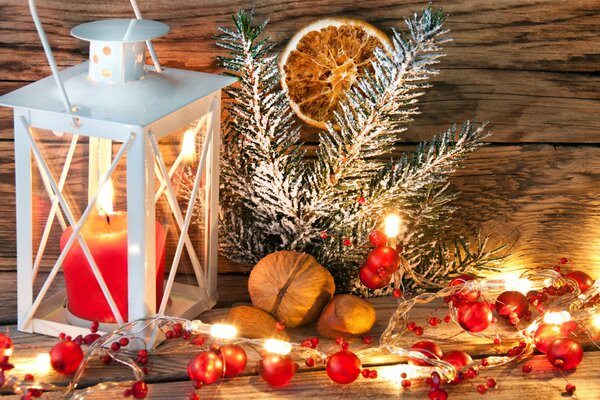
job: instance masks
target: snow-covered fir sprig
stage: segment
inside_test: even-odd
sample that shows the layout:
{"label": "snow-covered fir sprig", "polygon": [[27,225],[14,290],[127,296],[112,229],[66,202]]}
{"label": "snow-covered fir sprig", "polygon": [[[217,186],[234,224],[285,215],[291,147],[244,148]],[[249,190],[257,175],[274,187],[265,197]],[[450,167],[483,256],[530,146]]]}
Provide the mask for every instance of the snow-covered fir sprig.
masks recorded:
{"label": "snow-covered fir sprig", "polygon": [[428,85],[425,81],[437,72],[433,67],[441,56],[440,45],[449,39],[443,38],[445,14],[428,8],[406,20],[409,33],[393,32],[392,47],[376,50],[372,66],[364,71],[321,135],[316,160],[306,160],[300,141],[300,132],[285,92],[279,88],[277,56],[272,54],[273,45],[268,38],[259,38],[267,23],[252,25],[252,13],[240,11],[233,17],[235,30],[222,28],[218,44],[229,53],[218,60],[228,73],[238,77],[240,84],[226,90],[229,97],[222,150],[220,242],[222,252],[234,261],[252,264],[270,252],[285,249],[310,252],[333,273],[340,291],[353,291],[358,269],[368,253],[368,234],[380,225],[386,213],[392,211],[402,214],[406,219],[405,254],[413,272],[406,284],[441,281],[457,273],[493,268],[499,257],[498,249],[489,250],[485,239],[472,246],[463,238],[446,237],[453,210],[451,202],[457,196],[448,189],[448,179],[468,154],[480,147],[487,134],[483,125],[465,123],[459,131],[454,126],[439,137],[418,146],[415,151],[390,160],[406,126],[418,112],[416,102]]}

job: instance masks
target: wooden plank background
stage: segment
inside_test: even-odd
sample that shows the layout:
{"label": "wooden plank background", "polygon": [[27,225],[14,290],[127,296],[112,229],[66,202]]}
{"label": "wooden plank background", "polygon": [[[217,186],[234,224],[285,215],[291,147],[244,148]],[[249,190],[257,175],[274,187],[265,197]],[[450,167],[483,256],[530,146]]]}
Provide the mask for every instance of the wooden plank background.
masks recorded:
{"label": "wooden plank background", "polygon": [[[433,81],[434,86],[421,100],[422,111],[403,138],[407,149],[443,130],[452,123],[474,118],[490,121],[489,127],[494,133],[488,146],[475,154],[455,176],[453,183],[463,194],[457,205],[460,209],[455,226],[457,231],[473,234],[480,227],[499,238],[518,238],[506,268],[551,266],[558,257],[566,256],[596,277],[600,276],[600,42],[600,4],[594,0],[540,0],[523,2],[516,0],[449,0],[435,2],[434,6],[444,8],[450,15],[447,25],[454,40],[446,45],[447,55],[440,65],[441,73]],[[360,17],[389,32],[391,27],[402,27],[402,17],[426,5],[423,1],[395,0],[374,1],[324,0],[290,1],[265,0],[249,2],[234,0],[165,0],[161,2],[142,0],[138,3],[145,17],[166,22],[173,29],[169,35],[154,43],[164,66],[218,72],[214,58],[219,52],[212,39],[218,25],[230,25],[230,15],[240,7],[254,7],[258,19],[270,18],[268,32],[281,48],[295,31],[318,17],[335,15]],[[0,0],[0,93],[5,93],[50,74],[25,1]],[[97,2],[93,1],[39,0],[39,11],[60,67],[70,66],[87,59],[87,44],[71,37],[68,30],[80,23],[102,18],[130,17],[132,13],[126,1]],[[0,187],[3,199],[0,209],[0,243],[0,272],[13,276],[15,268],[14,153],[10,110],[0,109]],[[240,272],[248,269],[221,258],[220,272]],[[303,135],[309,146],[315,146],[316,132],[306,129]],[[11,286],[4,295],[15,296]]]}

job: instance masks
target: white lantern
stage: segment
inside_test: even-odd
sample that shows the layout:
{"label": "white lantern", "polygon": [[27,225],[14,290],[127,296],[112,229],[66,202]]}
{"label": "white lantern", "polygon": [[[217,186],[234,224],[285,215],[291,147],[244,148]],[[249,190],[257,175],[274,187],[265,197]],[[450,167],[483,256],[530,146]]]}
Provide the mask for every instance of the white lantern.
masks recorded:
{"label": "white lantern", "polygon": [[[101,332],[154,313],[192,318],[216,304],[218,190],[220,127],[220,89],[234,82],[234,78],[160,67],[150,40],[168,32],[168,26],[159,22],[141,19],[137,5],[132,2],[137,19],[116,19],[83,24],[71,30],[73,36],[90,42],[90,60],[59,72],[36,11],[34,0],[30,0],[30,8],[52,71],[53,75],[0,97],[0,104],[14,109],[17,224],[18,329],[22,331],[57,335],[64,330],[70,334],[88,333],[91,320],[101,321]],[[66,288],[55,293],[54,288],[63,271]],[[146,47],[155,66],[144,65]],[[43,275],[47,264],[50,273]]]}

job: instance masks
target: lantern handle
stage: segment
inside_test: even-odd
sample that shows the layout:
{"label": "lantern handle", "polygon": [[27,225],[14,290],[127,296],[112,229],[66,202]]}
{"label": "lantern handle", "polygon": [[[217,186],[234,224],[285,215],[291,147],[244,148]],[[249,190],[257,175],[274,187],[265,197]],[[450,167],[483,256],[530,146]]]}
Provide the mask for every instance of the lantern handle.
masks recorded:
{"label": "lantern handle", "polygon": [[[67,94],[62,80],[50,45],[48,41],[37,10],[36,4],[36,0],[28,0],[31,15],[40,39],[53,76],[58,87],[62,101],[67,113],[75,112],[77,109],[72,106]],[[159,62],[155,51],[153,45],[149,39],[146,43],[155,68],[156,72],[162,72],[162,68]],[[142,19],[142,16],[136,0],[130,0],[136,19]],[[75,122],[77,126],[80,123]]]}

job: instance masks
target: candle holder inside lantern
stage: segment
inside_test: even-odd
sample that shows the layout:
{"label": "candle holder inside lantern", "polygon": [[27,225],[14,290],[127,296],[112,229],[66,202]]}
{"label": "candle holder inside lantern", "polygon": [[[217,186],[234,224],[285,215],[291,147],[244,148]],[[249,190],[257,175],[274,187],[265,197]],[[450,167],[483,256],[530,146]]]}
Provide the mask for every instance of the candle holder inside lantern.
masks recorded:
{"label": "candle holder inside lantern", "polygon": [[[142,19],[134,2],[137,19],[114,19],[83,24],[72,29],[72,35],[89,43],[90,61],[59,72],[36,11],[34,1],[30,0],[30,9],[54,75],[0,97],[0,104],[14,108],[17,215],[18,322],[19,330],[56,335],[66,330],[71,335],[87,333],[92,322],[100,322],[100,331],[109,331],[126,322],[156,314],[193,318],[216,304],[218,188],[220,127],[220,89],[233,82],[233,78],[161,67],[150,40],[166,34],[170,28],[162,23]],[[155,65],[144,65],[147,48]]]}

